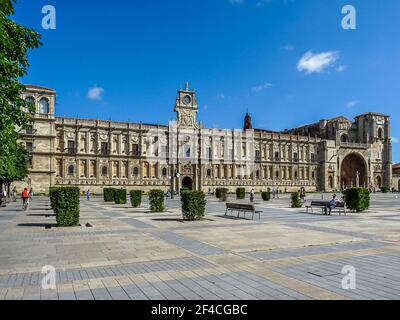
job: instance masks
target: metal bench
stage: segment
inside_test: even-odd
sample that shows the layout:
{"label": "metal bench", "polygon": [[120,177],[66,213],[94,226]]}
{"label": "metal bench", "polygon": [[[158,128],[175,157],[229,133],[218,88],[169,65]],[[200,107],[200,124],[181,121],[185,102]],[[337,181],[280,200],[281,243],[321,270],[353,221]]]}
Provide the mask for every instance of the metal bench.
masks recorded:
{"label": "metal bench", "polygon": [[[310,208],[311,210],[311,212],[314,213],[313,210],[314,207],[321,208],[323,214],[326,207],[327,208],[330,203],[330,201],[312,201],[310,205],[306,206],[308,214]],[[343,211],[344,215],[346,215],[346,206],[344,202],[337,202],[335,208],[332,208],[332,211],[337,210],[339,213],[340,216]]]}
{"label": "metal bench", "polygon": [[254,220],[254,215],[257,214],[259,215],[259,219],[260,221],[260,216],[262,212],[255,209],[254,205],[250,204],[229,203],[228,203],[226,203],[226,208],[225,217],[230,210],[231,215],[235,212],[237,211],[237,218],[239,218],[241,213],[242,213],[244,214],[244,218],[246,218],[246,213],[251,213],[252,215],[252,220]]}

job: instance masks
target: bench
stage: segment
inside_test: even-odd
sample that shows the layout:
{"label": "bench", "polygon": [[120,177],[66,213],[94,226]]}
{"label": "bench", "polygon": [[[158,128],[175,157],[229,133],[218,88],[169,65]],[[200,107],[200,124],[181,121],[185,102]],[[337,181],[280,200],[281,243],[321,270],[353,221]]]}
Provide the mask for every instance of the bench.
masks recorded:
{"label": "bench", "polygon": [[225,217],[227,214],[229,210],[231,214],[232,215],[234,211],[237,211],[237,218],[241,217],[240,216],[240,212],[244,214],[244,218],[246,217],[246,213],[251,213],[252,215],[252,220],[254,220],[254,215],[257,214],[259,215],[259,219],[260,221],[260,216],[262,212],[263,211],[257,211],[254,206],[255,205],[249,204],[230,203],[226,203],[226,208]]}
{"label": "bench", "polygon": [[[308,214],[310,208],[312,213],[313,213],[313,207],[321,208],[323,213],[324,213],[325,208],[327,208],[330,202],[331,201],[312,201],[310,205],[306,206]],[[341,202],[337,202],[335,208],[332,208],[332,212],[333,210],[337,210],[339,213],[340,216],[343,211],[344,215],[346,215],[346,208],[345,203]]]}

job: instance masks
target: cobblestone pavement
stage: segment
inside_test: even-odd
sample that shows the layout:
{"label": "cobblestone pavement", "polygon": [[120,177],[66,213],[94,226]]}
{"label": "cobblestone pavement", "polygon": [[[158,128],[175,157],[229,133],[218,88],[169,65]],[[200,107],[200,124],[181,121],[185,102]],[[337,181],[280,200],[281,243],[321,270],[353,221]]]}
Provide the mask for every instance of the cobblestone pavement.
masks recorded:
{"label": "cobblestone pavement", "polygon": [[[395,194],[374,194],[370,211],[360,214],[334,215],[307,214],[304,209],[290,209],[288,194],[267,203],[256,198],[256,207],[263,211],[260,221],[224,217],[225,205],[209,197],[204,221],[186,222],[181,221],[180,200],[176,199],[167,201],[168,211],[160,214],[149,213],[147,198],[141,208],[105,203],[99,197],[88,201],[81,199],[81,227],[57,228],[54,213],[50,208],[48,198],[36,196],[27,212],[22,211],[20,203],[11,203],[0,209],[0,299],[61,299],[65,300],[144,299],[212,299],[400,299],[400,197]],[[42,284],[44,266],[53,266],[56,271],[56,289],[44,290]],[[356,288],[348,290],[342,288],[344,266],[354,266]],[[321,198],[322,194],[312,194],[308,200]],[[85,227],[89,221],[94,227]]]}

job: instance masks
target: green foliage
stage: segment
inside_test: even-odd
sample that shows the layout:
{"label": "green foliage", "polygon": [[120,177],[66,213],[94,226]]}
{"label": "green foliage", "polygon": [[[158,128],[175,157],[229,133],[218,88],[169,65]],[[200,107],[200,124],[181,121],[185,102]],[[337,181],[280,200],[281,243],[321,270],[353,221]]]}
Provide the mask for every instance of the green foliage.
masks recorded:
{"label": "green foliage", "polygon": [[153,212],[163,212],[165,211],[164,198],[164,192],[161,190],[151,190],[149,193],[150,211]]}
{"label": "green foliage", "polygon": [[114,202],[115,200],[115,193],[116,189],[112,188],[104,188],[103,193],[104,201],[107,202]]}
{"label": "green foliage", "polygon": [[382,187],[381,190],[382,193],[387,193],[391,190],[390,189],[386,187]]}
{"label": "green foliage", "polygon": [[270,201],[271,197],[271,192],[262,192],[261,195],[263,200],[266,201]]}
{"label": "green foliage", "polygon": [[299,192],[295,192],[291,194],[291,207],[294,208],[301,208],[303,204],[302,203],[300,199],[300,194]]}
{"label": "green foliage", "polygon": [[58,188],[60,187],[50,187],[49,190],[49,194],[51,207],[54,211],[55,209],[55,198],[56,190],[60,189]]}
{"label": "green foliage", "polygon": [[370,203],[370,193],[368,189],[367,188],[357,187],[353,187],[355,188],[350,188],[343,191],[344,197],[346,204],[347,208],[348,208],[357,212],[361,212],[365,210],[369,209]]}
{"label": "green foliage", "polygon": [[246,193],[245,188],[238,188],[237,187],[236,192],[237,199],[245,199],[245,197]]}
{"label": "green foliage", "polygon": [[15,0],[2,0],[0,8],[0,114],[0,184],[4,183],[8,184],[14,181],[22,180],[27,176],[28,170],[28,155],[23,146],[18,143],[20,135],[18,130],[26,128],[32,118],[29,113],[23,112],[23,108],[27,108],[30,112],[34,112],[34,106],[29,104],[21,97],[25,87],[20,83],[20,79],[26,75],[29,64],[27,58],[28,50],[40,47],[40,35],[32,30],[19,25],[8,17],[14,14],[13,7]]}
{"label": "green foliage", "polygon": [[140,206],[142,201],[142,191],[140,190],[132,190],[134,191],[130,191],[130,199],[132,207],[136,208]]}
{"label": "green foliage", "polygon": [[226,188],[216,188],[216,198],[220,199],[222,201],[226,201],[228,189]]}
{"label": "green foliage", "polygon": [[79,224],[80,208],[79,209],[80,201],[80,189],[77,187],[61,187],[59,188],[55,188],[51,190],[52,203],[56,216],[57,226],[62,227],[71,226],[75,226]]}
{"label": "green foliage", "polygon": [[185,219],[193,221],[202,219],[204,216],[206,203],[204,191],[186,191],[181,194],[182,213]]}
{"label": "green foliage", "polygon": [[115,204],[126,204],[127,202],[127,190],[125,189],[115,189],[114,194],[114,198]]}
{"label": "green foliage", "polygon": [[180,193],[187,191],[190,191],[190,189],[186,187],[184,187],[180,189]]}

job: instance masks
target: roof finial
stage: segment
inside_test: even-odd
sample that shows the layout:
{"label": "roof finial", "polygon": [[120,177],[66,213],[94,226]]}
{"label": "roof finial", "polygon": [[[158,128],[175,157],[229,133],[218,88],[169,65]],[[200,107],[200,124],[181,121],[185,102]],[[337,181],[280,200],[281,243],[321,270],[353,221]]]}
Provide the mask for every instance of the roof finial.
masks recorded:
{"label": "roof finial", "polygon": [[189,83],[187,80],[186,85],[186,86],[185,90],[188,91],[189,91]]}

